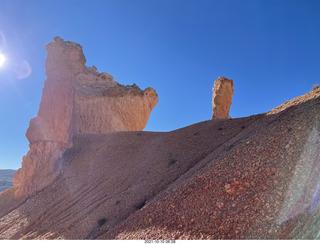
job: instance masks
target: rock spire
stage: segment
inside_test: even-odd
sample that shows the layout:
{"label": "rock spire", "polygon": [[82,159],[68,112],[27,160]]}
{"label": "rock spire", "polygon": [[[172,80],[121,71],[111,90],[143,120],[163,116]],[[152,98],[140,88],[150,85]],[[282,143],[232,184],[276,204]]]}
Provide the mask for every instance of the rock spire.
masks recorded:
{"label": "rock spire", "polygon": [[233,80],[225,78],[226,77],[219,77],[219,78],[215,80],[213,88],[213,96],[212,100],[213,112],[212,119],[227,119],[231,118],[229,114],[230,107],[232,103],[232,96],[234,91],[233,86]]}

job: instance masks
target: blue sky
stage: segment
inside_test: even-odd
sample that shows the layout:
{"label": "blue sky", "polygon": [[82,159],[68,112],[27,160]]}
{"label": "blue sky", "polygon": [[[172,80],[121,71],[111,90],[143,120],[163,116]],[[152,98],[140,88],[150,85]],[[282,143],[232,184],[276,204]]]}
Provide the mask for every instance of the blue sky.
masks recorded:
{"label": "blue sky", "polygon": [[320,1],[316,0],[189,0],[60,0],[32,1],[0,0],[0,52],[6,56],[6,62],[0,69],[0,168],[20,168],[22,157],[28,152],[28,142],[24,136],[31,118],[36,116],[41,97],[43,83],[46,78],[44,65],[46,56],[44,46],[56,36],[79,43],[83,46],[88,66],[95,65],[99,71],[110,73],[120,84],[131,84],[135,83],[144,89],[149,86],[155,88],[159,96],[159,102],[151,114],[146,130],[151,131],[169,131],[202,121],[211,119],[212,103],[212,87],[215,79],[222,75],[234,80],[234,94],[230,114],[234,118],[266,112],[286,101],[310,91],[313,84],[320,82]]}

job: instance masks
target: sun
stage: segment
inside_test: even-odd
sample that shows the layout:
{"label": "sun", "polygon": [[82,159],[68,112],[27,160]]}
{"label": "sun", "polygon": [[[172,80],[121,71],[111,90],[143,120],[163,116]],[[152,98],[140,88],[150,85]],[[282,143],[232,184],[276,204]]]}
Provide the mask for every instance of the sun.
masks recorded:
{"label": "sun", "polygon": [[6,59],[4,55],[0,53],[0,67],[4,64]]}

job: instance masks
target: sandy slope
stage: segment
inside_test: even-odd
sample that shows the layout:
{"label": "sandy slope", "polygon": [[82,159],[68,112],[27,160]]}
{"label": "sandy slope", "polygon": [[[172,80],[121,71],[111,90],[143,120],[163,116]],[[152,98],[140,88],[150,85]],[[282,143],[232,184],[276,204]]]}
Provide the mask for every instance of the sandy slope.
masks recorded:
{"label": "sandy slope", "polygon": [[0,194],[0,239],[51,239],[55,238],[70,239],[114,239],[233,239],[252,238],[256,239],[277,238],[316,238],[319,233],[319,209],[317,203],[317,186],[320,182],[319,159],[319,89],[305,95],[288,102],[267,113],[240,119],[207,121],[167,133],[143,132],[121,132],[98,135],[86,135],[74,139],[76,145],[66,152],[63,158],[64,170],[54,183],[36,195],[27,199],[16,199],[12,188]]}
{"label": "sandy slope", "polygon": [[194,172],[193,176],[174,187],[173,191],[165,194],[152,204],[137,212],[117,227],[104,233],[100,238],[137,239],[280,239],[305,238],[309,239],[320,238],[320,213],[319,209],[320,199],[319,131],[320,105],[319,91],[309,93],[271,111],[265,117],[252,125],[255,129],[232,148],[218,157],[208,162],[204,169]]}

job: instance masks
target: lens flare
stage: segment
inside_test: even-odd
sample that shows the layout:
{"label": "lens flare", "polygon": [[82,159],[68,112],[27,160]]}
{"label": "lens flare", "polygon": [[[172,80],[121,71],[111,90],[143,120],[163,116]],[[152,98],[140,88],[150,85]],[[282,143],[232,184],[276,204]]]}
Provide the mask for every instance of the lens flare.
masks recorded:
{"label": "lens flare", "polygon": [[0,54],[0,67],[4,64],[6,59],[4,55],[2,54]]}

